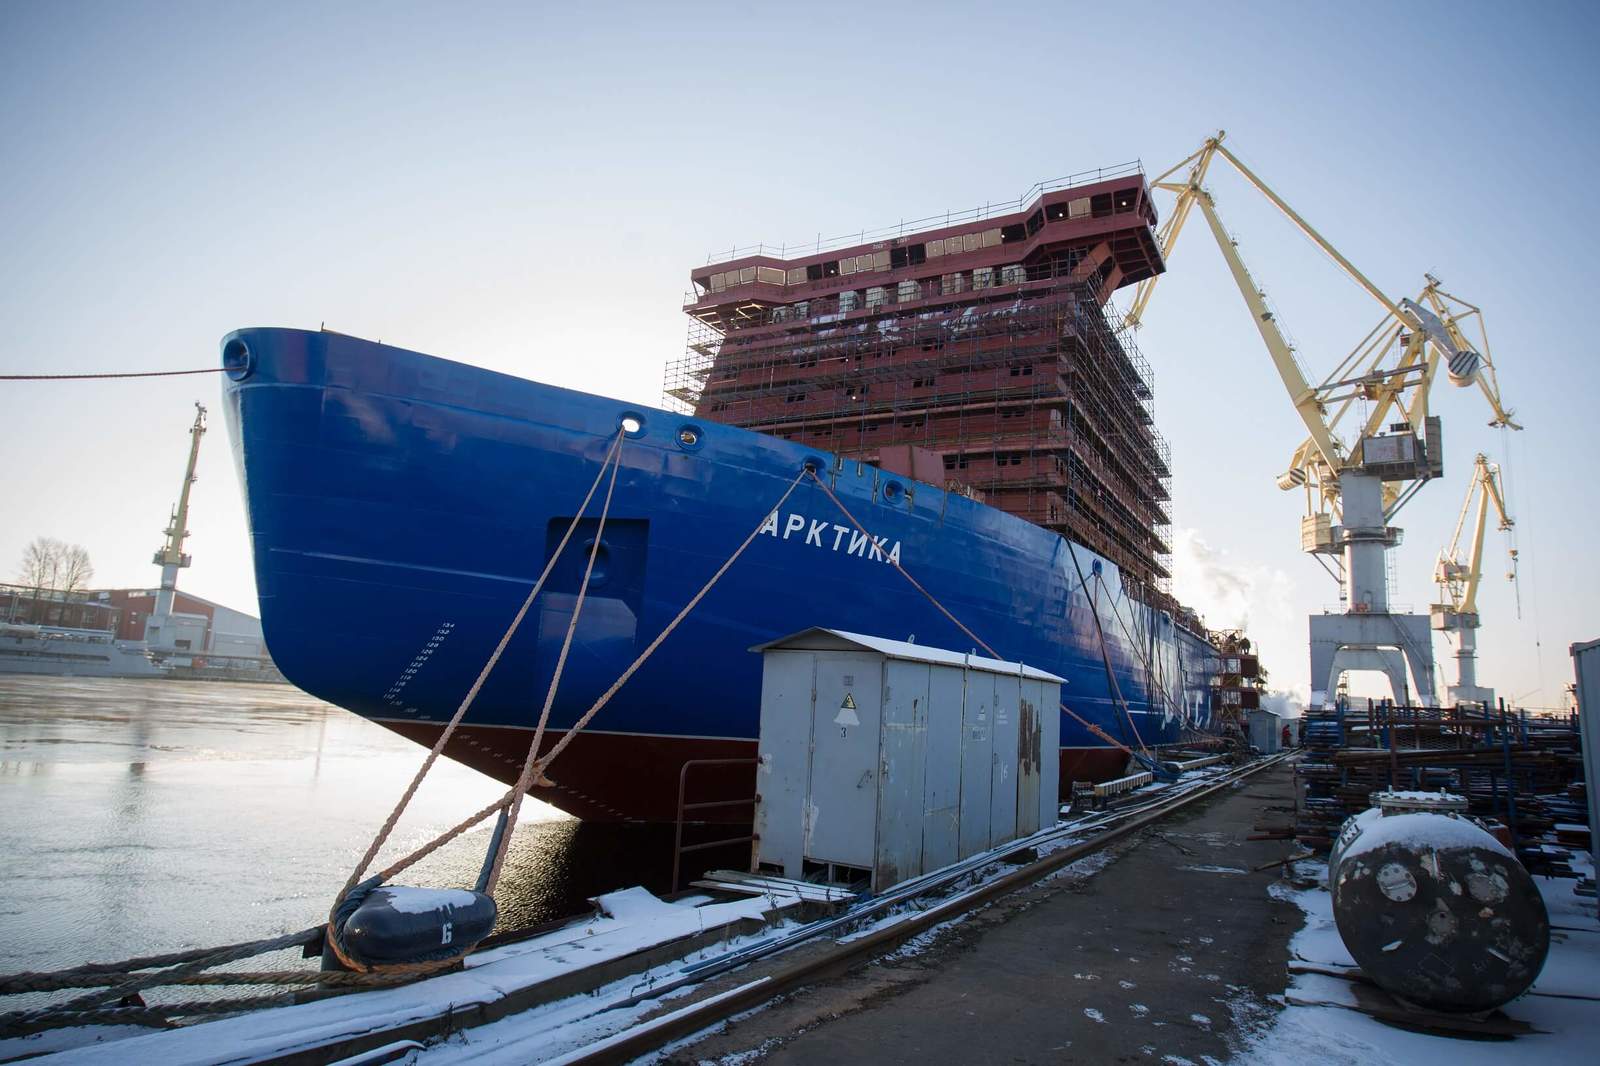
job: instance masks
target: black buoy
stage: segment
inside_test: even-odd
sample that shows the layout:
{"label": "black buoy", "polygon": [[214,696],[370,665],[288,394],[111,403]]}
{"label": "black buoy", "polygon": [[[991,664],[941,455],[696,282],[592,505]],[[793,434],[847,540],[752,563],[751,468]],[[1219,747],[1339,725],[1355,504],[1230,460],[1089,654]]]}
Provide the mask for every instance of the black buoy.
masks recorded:
{"label": "black buoy", "polygon": [[1549,919],[1538,887],[1514,854],[1474,821],[1453,813],[1383,813],[1373,808],[1346,821],[1330,856],[1329,881],[1335,919],[1343,942],[1366,976],[1399,999],[1419,1007],[1443,1012],[1482,1012],[1498,1007],[1526,991],[1541,971],[1550,943]]}
{"label": "black buoy", "polygon": [[497,916],[495,900],[483,893],[465,889],[436,889],[386,886],[372,889],[339,925],[340,946],[348,958],[368,967],[449,959],[464,954],[492,932]]}

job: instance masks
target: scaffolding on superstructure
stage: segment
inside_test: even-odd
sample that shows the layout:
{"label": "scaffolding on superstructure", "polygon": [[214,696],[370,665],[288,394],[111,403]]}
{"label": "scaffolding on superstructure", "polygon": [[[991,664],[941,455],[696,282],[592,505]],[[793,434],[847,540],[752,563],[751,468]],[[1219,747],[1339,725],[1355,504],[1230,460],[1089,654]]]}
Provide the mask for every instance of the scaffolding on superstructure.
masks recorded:
{"label": "scaffolding on superstructure", "polygon": [[714,323],[692,316],[685,355],[667,366],[664,390],[670,404],[703,417],[765,432],[853,459],[874,463],[887,445],[912,445],[941,455],[947,488],[981,496],[994,506],[1069,537],[1116,563],[1131,591],[1170,605],[1170,449],[1154,428],[1152,372],[1122,322],[1103,302],[1104,266],[1069,255],[995,271],[966,271],[829,294],[790,304],[740,306]]}

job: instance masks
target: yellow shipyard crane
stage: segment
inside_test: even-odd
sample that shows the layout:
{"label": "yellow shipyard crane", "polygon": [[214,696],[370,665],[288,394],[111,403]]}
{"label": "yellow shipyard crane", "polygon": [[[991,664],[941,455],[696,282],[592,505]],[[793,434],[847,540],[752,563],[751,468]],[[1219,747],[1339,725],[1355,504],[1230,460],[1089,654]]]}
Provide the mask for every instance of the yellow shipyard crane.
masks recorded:
{"label": "yellow shipyard crane", "polygon": [[[1153,181],[1151,187],[1175,194],[1176,202],[1157,234],[1163,257],[1169,257],[1193,209],[1199,206],[1307,434],[1276,481],[1282,490],[1305,490],[1307,512],[1301,523],[1301,545],[1339,582],[1344,612],[1311,617],[1312,706],[1330,703],[1345,672],[1367,670],[1385,673],[1398,702],[1411,701],[1405,670],[1409,663],[1419,700],[1435,703],[1430,629],[1427,616],[1390,612],[1386,552],[1400,542],[1402,531],[1387,523],[1427,480],[1443,475],[1439,419],[1430,413],[1429,398],[1440,367],[1457,387],[1478,386],[1491,407],[1491,425],[1520,429],[1502,403],[1480,309],[1449,293],[1429,274],[1416,299],[1391,299],[1222,143],[1226,133],[1221,132]],[[1213,161],[1225,160],[1383,309],[1380,321],[1319,384],[1314,384],[1245,264],[1205,182]],[[1160,274],[1139,283],[1125,320],[1136,328],[1142,321]],[[1475,320],[1479,341],[1474,344],[1464,329]]]}
{"label": "yellow shipyard crane", "polygon": [[[1501,532],[1511,532],[1516,524],[1508,512],[1500,482],[1500,469],[1481,453],[1476,456],[1473,472],[1451,540],[1438,557],[1434,576],[1440,591],[1439,601],[1430,607],[1433,628],[1456,640],[1457,683],[1446,690],[1452,702],[1491,706],[1495,700],[1494,689],[1478,686],[1476,676],[1476,634],[1481,622],[1476,599],[1482,575],[1484,545],[1489,511],[1492,506]],[[1507,579],[1515,584],[1517,578],[1518,548],[1510,546]],[[1463,532],[1471,531],[1465,562],[1461,557]]]}

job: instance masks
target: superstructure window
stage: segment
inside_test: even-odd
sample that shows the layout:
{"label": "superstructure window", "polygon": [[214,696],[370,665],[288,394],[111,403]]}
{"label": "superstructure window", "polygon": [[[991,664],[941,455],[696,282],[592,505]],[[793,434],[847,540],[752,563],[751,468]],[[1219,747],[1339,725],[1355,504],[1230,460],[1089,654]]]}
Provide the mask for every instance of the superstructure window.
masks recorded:
{"label": "superstructure window", "polygon": [[791,393],[786,396],[785,402],[790,404],[804,401],[806,397],[804,393]]}
{"label": "superstructure window", "polygon": [[891,268],[920,265],[926,262],[927,254],[926,244],[918,243],[891,250],[890,261]]}
{"label": "superstructure window", "polygon": [[1014,224],[1001,227],[1001,244],[1007,244],[1025,240],[1028,234],[1024,224]]}

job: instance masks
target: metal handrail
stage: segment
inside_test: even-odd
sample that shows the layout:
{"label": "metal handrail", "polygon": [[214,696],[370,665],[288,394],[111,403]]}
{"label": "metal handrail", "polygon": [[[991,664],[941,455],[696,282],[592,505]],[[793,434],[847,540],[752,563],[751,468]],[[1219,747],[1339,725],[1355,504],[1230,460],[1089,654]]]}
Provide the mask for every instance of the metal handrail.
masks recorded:
{"label": "metal handrail", "polygon": [[995,202],[960,211],[950,211],[871,230],[861,230],[831,238],[776,245],[764,242],[709,253],[706,258],[707,265],[758,255],[770,254],[782,259],[792,255],[817,254],[823,251],[897,237],[931,228],[985,220],[1000,215],[1019,212],[1046,193],[1114,178],[1143,173],[1142,161],[1135,160],[1110,168],[1100,168],[1036,183],[1014,201]]}
{"label": "metal handrail", "polygon": [[760,798],[759,793],[748,798],[708,801],[686,804],[686,786],[690,768],[710,766],[757,765],[760,759],[751,757],[737,758],[691,759],[681,765],[677,802],[671,892],[675,894],[679,889],[682,856],[688,853],[743,843],[753,843],[759,839],[757,834],[686,845],[682,841],[685,812],[712,808],[749,805],[753,808]]}

